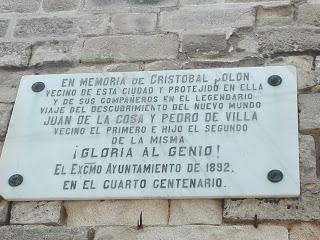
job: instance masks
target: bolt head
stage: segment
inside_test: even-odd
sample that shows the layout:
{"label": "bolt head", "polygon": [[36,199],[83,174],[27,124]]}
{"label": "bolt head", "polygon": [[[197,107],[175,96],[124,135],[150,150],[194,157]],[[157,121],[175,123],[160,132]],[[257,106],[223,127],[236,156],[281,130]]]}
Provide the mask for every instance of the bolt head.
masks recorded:
{"label": "bolt head", "polygon": [[21,185],[23,181],[23,176],[19,174],[15,174],[13,175],[9,178],[8,182],[10,186],[15,187]]}
{"label": "bolt head", "polygon": [[279,170],[276,169],[269,171],[268,176],[267,176],[269,181],[274,182],[272,183],[277,183],[281,181],[283,178],[283,173]]}
{"label": "bolt head", "polygon": [[33,84],[32,87],[32,91],[36,92],[40,92],[45,88],[45,84],[42,82],[37,82]]}
{"label": "bolt head", "polygon": [[278,75],[273,75],[269,77],[268,80],[269,85],[274,86],[279,86],[282,82],[282,78]]}

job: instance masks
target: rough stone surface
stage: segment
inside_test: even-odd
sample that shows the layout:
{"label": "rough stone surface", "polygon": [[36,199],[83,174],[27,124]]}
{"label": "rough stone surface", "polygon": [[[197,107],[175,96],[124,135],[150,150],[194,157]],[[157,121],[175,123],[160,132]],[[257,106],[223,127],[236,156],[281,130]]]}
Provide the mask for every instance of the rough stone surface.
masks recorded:
{"label": "rough stone surface", "polygon": [[319,89],[320,83],[320,56],[317,56],[315,59],[315,63],[314,61],[315,67],[315,71],[314,82],[317,86]]}
{"label": "rough stone surface", "polygon": [[31,53],[31,51],[30,44],[26,43],[19,42],[15,43],[7,42],[0,42],[0,67],[9,67],[13,66],[16,67],[20,67],[27,66]]}
{"label": "rough stone surface", "polygon": [[244,58],[220,58],[215,60],[201,61],[193,61],[187,62],[183,64],[183,69],[191,69],[196,68],[194,69],[208,68],[229,67],[251,67],[260,66],[264,64],[264,60],[262,58],[254,57],[246,57]]}
{"label": "rough stone surface", "polygon": [[10,104],[0,103],[0,139],[2,139],[6,136],[7,130],[11,115],[12,109],[13,108],[12,104]]}
{"label": "rough stone surface", "polygon": [[4,225],[7,221],[9,210],[9,202],[6,201],[0,197],[0,225]]}
{"label": "rough stone surface", "polygon": [[[0,232],[1,240],[87,240],[92,239],[93,234],[91,234],[91,231],[85,228],[73,228],[59,227],[37,226],[4,226],[0,228]],[[91,238],[88,237],[91,236]]]}
{"label": "rough stone surface", "polygon": [[182,67],[180,62],[173,60],[169,60],[165,61],[157,61],[145,64],[145,70],[170,70],[181,69],[181,67]]}
{"label": "rough stone surface", "polygon": [[82,15],[78,22],[80,34],[84,36],[95,36],[107,34],[110,32],[111,25],[110,22],[111,17],[107,15],[103,14],[97,14],[91,15],[93,14],[87,15]]}
{"label": "rough stone surface", "polygon": [[65,73],[93,73],[102,72],[102,66],[100,65],[89,65],[91,66],[85,65],[78,65],[80,66],[73,67],[68,69]]}
{"label": "rough stone surface", "polygon": [[222,205],[221,201],[217,200],[211,200],[207,199],[201,200],[196,199],[194,200],[171,200],[170,207],[170,212],[169,225],[176,225],[199,224],[213,224],[218,225],[222,223]]}
{"label": "rough stone surface", "polygon": [[45,11],[49,12],[62,11],[66,11],[73,10],[77,8],[79,4],[79,0],[71,0],[73,1],[67,0],[43,0],[43,4],[42,6]]}
{"label": "rough stone surface", "polygon": [[225,201],[223,216],[226,221],[254,221],[255,214],[259,220],[277,221],[275,220],[290,221],[311,221],[320,219],[320,201],[319,197],[320,191],[320,182],[317,177],[316,172],[315,142],[312,136],[301,135],[300,140],[300,164],[301,186],[301,196],[297,199],[283,199],[277,200],[259,199],[229,200]]}
{"label": "rough stone surface", "polygon": [[9,20],[0,19],[0,37],[4,37],[6,34],[8,28],[9,22]]}
{"label": "rough stone surface", "polygon": [[65,206],[68,217],[67,222],[67,226],[83,226],[106,225],[127,225],[136,226],[138,220],[141,212],[143,215],[143,225],[163,225],[167,224],[168,214],[168,200],[117,200],[115,201],[87,201],[65,202]]}
{"label": "rough stone surface", "polygon": [[224,0],[180,0],[180,4],[183,6],[184,5],[194,5],[209,4],[213,4],[220,3]]}
{"label": "rough stone surface", "polygon": [[50,41],[46,42],[39,42],[33,46],[33,53],[29,65],[32,66],[38,66],[46,64],[70,64],[79,62],[80,57],[79,54],[82,45],[82,41]]}
{"label": "rough stone surface", "polygon": [[290,233],[290,240],[319,240],[320,238],[320,227],[318,224],[314,225],[306,223],[301,223],[303,224],[294,225],[291,229],[289,235]]}
{"label": "rough stone surface", "polygon": [[240,240],[288,240],[288,232],[285,227],[277,226],[263,226],[263,225],[256,229],[252,226],[194,226],[172,227],[152,227],[144,228],[141,232],[133,228],[115,227],[111,227],[98,229],[95,235],[95,240],[109,240],[113,239],[124,240],[147,240],[151,239],[156,240],[160,240],[164,239],[169,240],[192,240],[196,239],[207,240],[217,239]]}
{"label": "rough stone surface", "polygon": [[16,202],[12,204],[10,224],[38,224],[57,225],[61,225],[63,218],[63,213],[64,215],[62,204],[61,202]]}
{"label": "rough stone surface", "polygon": [[172,11],[162,12],[160,16],[160,28],[165,31],[190,31],[194,32],[206,30],[212,30],[213,28],[238,27],[249,27],[254,25],[255,19],[255,14],[253,8],[241,7],[225,7],[219,6],[212,8],[208,8],[207,6],[203,6],[190,6],[182,7],[178,10]]}
{"label": "rough stone surface", "polygon": [[121,14],[117,14],[112,17],[112,31],[115,33],[142,33],[151,32],[155,31],[156,26],[157,16],[155,13],[119,13]]}
{"label": "rough stone surface", "polygon": [[103,67],[102,70],[102,71],[113,72],[124,72],[137,71],[141,70],[141,68],[140,64],[134,63],[121,63],[117,64],[111,64]]}
{"label": "rough stone surface", "polygon": [[6,86],[0,86],[0,103],[13,103],[15,100],[17,93],[18,89],[16,87]]}
{"label": "rough stone surface", "polygon": [[70,68],[66,73],[84,73],[109,72],[126,72],[137,71],[141,70],[142,66],[138,63],[114,63],[116,64],[100,65],[79,65],[75,67]]}
{"label": "rough stone surface", "polygon": [[37,11],[39,9],[41,2],[41,0],[1,0],[0,3],[0,13],[12,12],[25,13],[29,13]]}
{"label": "rough stone surface", "polygon": [[109,36],[93,38],[86,40],[83,47],[81,60],[84,62],[100,62],[123,61],[153,60],[162,59],[172,59],[176,57],[178,52],[178,36],[171,34],[164,35],[154,35],[144,36],[138,35],[116,36]]}
{"label": "rough stone surface", "polygon": [[128,9],[133,9],[136,11],[159,11],[161,7],[170,7],[177,6],[177,0],[85,0],[85,10],[98,11],[117,11],[121,10],[128,11]]}
{"label": "rough stone surface", "polygon": [[317,3],[319,4],[304,4],[300,6],[299,6],[298,10],[297,19],[298,23],[303,24],[307,24],[314,25],[319,27],[320,25],[320,2]]}
{"label": "rough stone surface", "polygon": [[315,93],[313,94],[301,94],[299,97],[299,106],[300,114],[299,112],[300,127],[300,131],[306,132],[306,133],[314,131],[316,132],[320,132],[320,95],[319,93]]}
{"label": "rough stone surface", "polygon": [[306,55],[302,55],[300,56],[296,56],[280,57],[276,58],[271,61],[270,65],[278,65],[276,66],[283,65],[292,65],[296,67],[297,69],[297,77],[298,89],[304,89],[309,88],[315,85],[314,80],[314,74],[312,70],[313,66],[313,57],[311,56]]}
{"label": "rough stone surface", "polygon": [[258,7],[257,12],[257,25],[270,25],[274,26],[281,25],[290,25],[293,21],[293,15],[294,11],[293,7],[289,6],[284,6],[280,7],[271,7],[267,8],[263,7]]}
{"label": "rough stone surface", "polygon": [[210,58],[215,57],[219,55],[221,55],[226,52],[228,47],[227,44],[227,38],[225,34],[221,33],[218,33],[214,34],[185,34],[183,35],[181,47],[183,52],[185,52],[189,57],[194,58]]}
{"label": "rough stone surface", "polygon": [[[238,3],[255,4],[260,6],[261,5],[281,6],[289,4],[293,0],[224,0],[225,3]],[[298,0],[296,1],[301,1],[299,0]]]}
{"label": "rough stone surface", "polygon": [[319,49],[320,45],[319,39],[320,35],[320,29],[312,29],[297,27],[283,27],[281,28],[263,28],[258,30],[257,33],[259,45],[259,49],[262,53],[271,54],[278,53],[295,52],[316,51]]}
{"label": "rough stone surface", "polygon": [[239,35],[239,39],[235,45],[234,48],[236,49],[234,49],[237,53],[239,55],[244,54],[248,56],[254,56],[258,54],[258,48],[259,48],[257,40],[254,34],[250,33],[246,33]]}
{"label": "rough stone surface", "polygon": [[34,73],[31,71],[33,70],[19,69],[15,69],[14,71],[11,69],[1,69],[0,67],[0,87],[12,87],[17,88],[23,75],[30,74]]}
{"label": "rough stone surface", "polygon": [[49,36],[54,37],[73,35],[78,32],[77,27],[77,20],[74,18],[63,18],[59,17],[47,18],[43,17],[41,18],[23,19],[19,19],[16,26],[14,35],[18,38],[45,37]]}

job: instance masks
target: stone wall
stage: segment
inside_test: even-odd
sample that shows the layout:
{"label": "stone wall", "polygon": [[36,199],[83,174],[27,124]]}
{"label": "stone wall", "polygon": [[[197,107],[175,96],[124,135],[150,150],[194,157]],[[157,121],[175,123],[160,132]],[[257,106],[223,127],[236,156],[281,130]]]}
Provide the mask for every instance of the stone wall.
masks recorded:
{"label": "stone wall", "polygon": [[[113,71],[131,71],[277,65],[295,65],[298,71],[301,187],[302,194],[298,199],[180,200],[133,200],[87,201],[25,202],[9,202],[0,199],[0,239],[92,240],[109,239],[205,239],[285,240],[320,239],[320,162],[320,0],[314,0],[40,0],[0,0],[0,140],[4,141],[20,78],[26,74],[67,73]],[[137,231],[136,226],[141,211],[143,216],[144,229]]]}

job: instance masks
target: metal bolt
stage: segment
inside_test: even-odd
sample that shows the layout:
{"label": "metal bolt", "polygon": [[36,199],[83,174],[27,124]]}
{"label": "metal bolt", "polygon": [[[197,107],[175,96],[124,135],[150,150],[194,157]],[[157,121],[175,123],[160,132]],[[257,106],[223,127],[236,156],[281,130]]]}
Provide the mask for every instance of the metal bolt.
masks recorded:
{"label": "metal bolt", "polygon": [[274,170],[269,171],[268,176],[268,180],[274,183],[276,183],[280,182],[283,178],[283,173],[279,170],[274,169]]}
{"label": "metal bolt", "polygon": [[45,88],[45,84],[42,82],[37,82],[33,84],[32,87],[32,91],[36,92],[40,92]]}
{"label": "metal bolt", "polygon": [[268,83],[272,86],[277,86],[281,84],[282,82],[282,78],[280,76],[276,75],[273,75],[268,78]]}
{"label": "metal bolt", "polygon": [[15,174],[13,175],[9,178],[8,182],[10,186],[15,187],[21,185],[21,184],[23,181],[23,176],[19,174]]}

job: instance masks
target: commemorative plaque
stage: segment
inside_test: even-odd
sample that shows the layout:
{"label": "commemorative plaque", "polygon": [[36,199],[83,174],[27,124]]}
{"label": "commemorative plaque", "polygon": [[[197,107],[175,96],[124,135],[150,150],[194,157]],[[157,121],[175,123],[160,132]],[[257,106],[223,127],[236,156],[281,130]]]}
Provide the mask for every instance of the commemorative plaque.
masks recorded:
{"label": "commemorative plaque", "polygon": [[295,68],[289,67],[274,67],[161,71],[115,73],[95,73],[24,76],[21,81],[0,162],[0,195],[9,200],[47,200],[171,198],[224,198],[257,197],[294,197],[299,195],[300,188],[299,179],[297,91]]}

